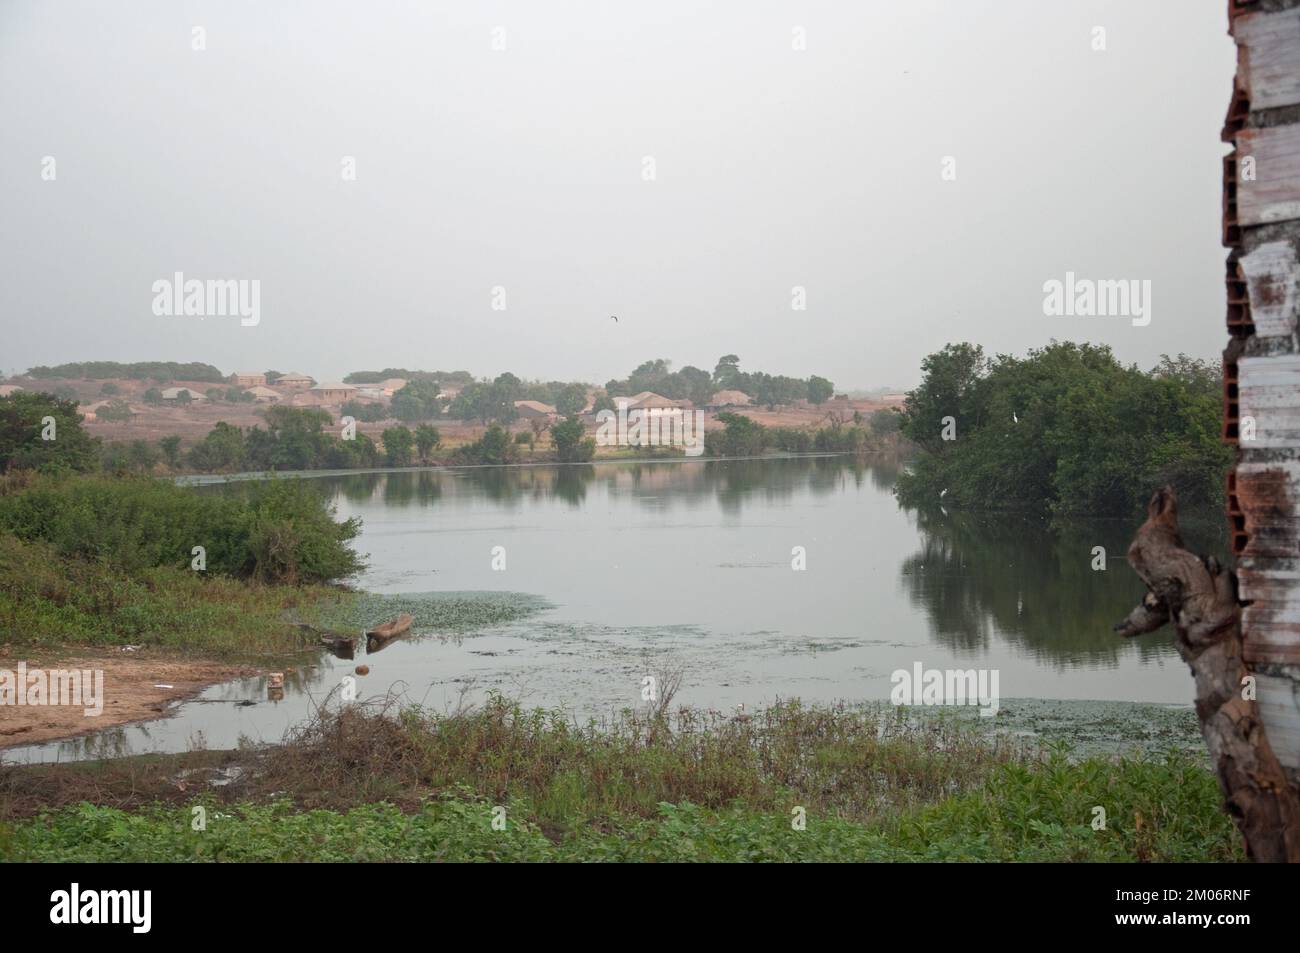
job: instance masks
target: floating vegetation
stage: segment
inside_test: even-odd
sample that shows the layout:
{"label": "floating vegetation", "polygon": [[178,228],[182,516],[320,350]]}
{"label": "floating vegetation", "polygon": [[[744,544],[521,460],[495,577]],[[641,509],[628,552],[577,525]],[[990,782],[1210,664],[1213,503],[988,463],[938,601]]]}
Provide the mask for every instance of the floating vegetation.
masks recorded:
{"label": "floating vegetation", "polygon": [[344,630],[369,629],[404,612],[412,614],[415,618],[414,630],[417,634],[438,633],[459,633],[509,624],[552,607],[545,599],[525,593],[456,591],[442,592],[386,594],[363,592],[339,607],[329,621],[329,627]]}

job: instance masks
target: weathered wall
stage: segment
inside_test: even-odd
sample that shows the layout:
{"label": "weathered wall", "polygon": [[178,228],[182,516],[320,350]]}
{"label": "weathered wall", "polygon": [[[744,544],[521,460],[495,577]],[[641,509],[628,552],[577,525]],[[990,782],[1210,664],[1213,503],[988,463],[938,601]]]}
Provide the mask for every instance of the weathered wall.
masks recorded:
{"label": "weathered wall", "polygon": [[1226,272],[1229,345],[1224,355],[1225,440],[1239,448],[1238,464],[1228,479],[1228,513],[1244,611],[1242,621],[1245,660],[1257,678],[1260,716],[1275,754],[1296,780],[1300,778],[1300,340],[1297,336],[1297,317],[1300,312],[1300,0],[1229,0],[1229,28],[1238,48],[1238,67],[1222,138],[1234,148],[1224,161],[1224,243],[1230,248]]}

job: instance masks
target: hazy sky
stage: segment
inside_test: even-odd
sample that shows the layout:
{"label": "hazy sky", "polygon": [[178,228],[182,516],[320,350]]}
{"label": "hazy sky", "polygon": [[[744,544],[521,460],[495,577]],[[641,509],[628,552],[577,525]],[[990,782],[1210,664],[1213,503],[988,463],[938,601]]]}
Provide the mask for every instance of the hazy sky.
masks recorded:
{"label": "hazy sky", "polygon": [[[921,358],[950,340],[974,340],[992,351],[1021,353],[1054,337],[1108,343],[1122,359],[1150,366],[1163,351],[1216,358],[1225,341],[1219,137],[1235,61],[1223,0],[802,2],[288,2],[40,2],[0,0],[0,371],[85,359],[209,361],[225,370],[279,368],[333,379],[352,369],[394,366],[606,381],[655,356],[711,369],[719,354],[738,353],[742,369],[830,377],[842,388],[914,384]],[[1043,283],[1069,271],[1090,278],[1151,280],[1151,321],[1043,315]],[[235,317],[157,317],[151,284],[180,270],[187,278],[260,280],[261,323],[247,328]],[[791,310],[792,287],[806,287],[807,310]],[[956,180],[941,178],[943,156],[956,158]],[[507,310],[493,310],[493,286],[505,287]],[[355,182],[343,179],[343,157],[355,157]],[[1093,51],[1095,26],[1104,27],[1106,51]]]}

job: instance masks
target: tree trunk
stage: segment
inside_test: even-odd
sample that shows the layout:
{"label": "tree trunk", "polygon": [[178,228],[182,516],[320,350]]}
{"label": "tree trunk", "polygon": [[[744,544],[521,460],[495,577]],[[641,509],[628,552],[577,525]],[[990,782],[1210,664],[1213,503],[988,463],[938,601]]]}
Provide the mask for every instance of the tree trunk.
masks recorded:
{"label": "tree trunk", "polygon": [[1190,665],[1196,685],[1196,713],[1226,801],[1226,809],[1242,833],[1249,858],[1263,862],[1300,862],[1300,790],[1290,779],[1271,748],[1255,700],[1255,679],[1244,662],[1240,604],[1235,576],[1212,557],[1204,560],[1185,549],[1179,532],[1176,496],[1168,485],[1152,495],[1146,522],[1139,528],[1128,551],[1128,562],[1149,588],[1145,598],[1115,629],[1127,638],[1147,633],[1173,622],[1180,656]]}

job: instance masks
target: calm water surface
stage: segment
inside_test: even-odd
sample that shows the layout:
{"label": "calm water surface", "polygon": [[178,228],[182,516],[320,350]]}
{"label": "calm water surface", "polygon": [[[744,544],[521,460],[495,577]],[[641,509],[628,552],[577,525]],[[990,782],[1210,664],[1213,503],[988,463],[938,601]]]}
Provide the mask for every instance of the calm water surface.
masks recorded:
{"label": "calm water surface", "polygon": [[[888,698],[891,672],[921,662],[928,668],[999,669],[1001,697],[1188,702],[1192,684],[1166,633],[1124,642],[1109,631],[1143,593],[1123,559],[1132,521],[1078,523],[1052,530],[1044,522],[901,510],[890,492],[900,467],[896,461],[854,463],[838,457],[749,461],[684,461],[348,474],[315,477],[344,517],[359,516],[365,525],[357,546],[370,557],[358,587],[385,594],[490,591],[537,595],[552,606],[520,622],[453,637],[417,626],[422,635],[349,662],[325,656],[292,675],[284,699],[271,702],[262,677],[215,686],[168,718],[71,741],[6,752],[6,760],[51,760],[140,751],[233,746],[242,738],[275,742],[361,662],[372,668],[358,683],[362,699],[394,692],[437,709],[498,690],[532,704],[600,716],[639,705],[642,676],[675,667],[683,673],[679,702],[728,710],[742,702],[749,710],[783,696],[818,701]],[[1107,550],[1106,571],[1091,569],[1095,546]],[[806,570],[792,569],[795,546],[806,554]]]}

